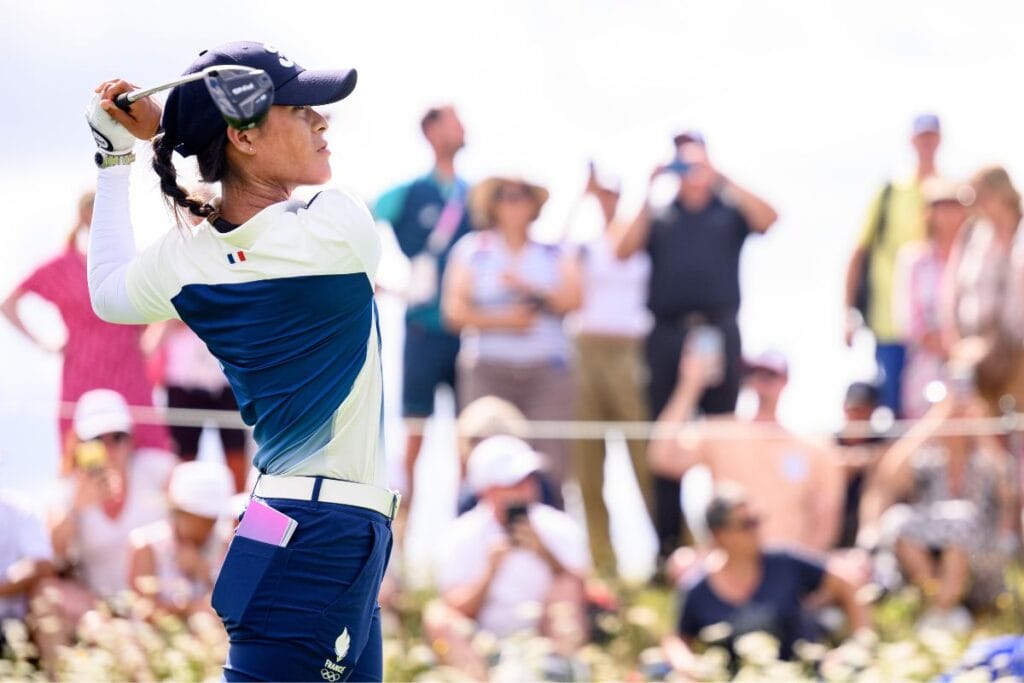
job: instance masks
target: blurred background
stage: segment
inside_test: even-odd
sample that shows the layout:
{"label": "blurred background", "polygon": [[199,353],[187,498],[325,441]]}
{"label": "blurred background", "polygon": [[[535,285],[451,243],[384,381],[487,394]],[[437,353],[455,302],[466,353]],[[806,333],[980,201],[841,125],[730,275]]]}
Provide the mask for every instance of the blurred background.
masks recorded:
{"label": "blurred background", "polygon": [[[181,0],[171,3],[8,3],[0,30],[0,86],[6,93],[0,149],[0,196],[5,226],[0,235],[0,291],[8,292],[39,263],[59,250],[75,221],[78,197],[94,183],[93,146],[82,112],[98,82],[118,75],[143,86],[171,79],[204,48],[237,38],[272,43],[305,68],[356,67],[360,82],[352,98],[327,108],[335,183],[372,202],[388,188],[429,170],[434,160],[418,123],[427,107],[453,103],[466,130],[466,145],[458,157],[458,173],[471,183],[494,174],[516,174],[547,187],[552,195],[532,229],[540,241],[590,238],[595,230],[579,217],[589,161],[622,179],[621,216],[630,218],[642,205],[652,170],[677,154],[671,137],[683,128],[700,130],[715,167],[772,204],[780,217],[768,235],[747,241],[741,259],[742,306],[739,316],[745,356],[776,349],[788,358],[789,382],[779,408],[780,423],[798,432],[827,436],[842,427],[844,395],[849,382],[874,378],[873,341],[863,333],[850,348],[844,342],[843,285],[848,258],[881,184],[914,173],[910,123],[921,112],[935,112],[943,123],[938,165],[945,177],[964,181],[983,164],[1001,164],[1013,178],[1024,172],[1024,99],[1015,79],[1024,56],[1019,34],[1024,6],[987,0],[967,4],[951,1],[827,3],[799,0],[774,3],[589,0],[493,2],[442,0],[415,3],[251,2],[227,5]],[[30,495],[41,509],[55,487],[60,449],[54,416],[60,389],[61,356],[40,349],[8,325],[0,325],[0,483]],[[415,517],[410,522],[408,557],[427,564],[432,526],[453,518],[458,478],[451,419],[439,419],[428,427]],[[388,456],[398,485],[405,445],[400,398],[403,303],[386,292],[381,298]],[[619,563],[639,578],[654,570],[654,538],[636,490],[610,492],[619,546],[633,550]],[[132,168],[132,215],[140,248],[153,241],[172,225],[147,162]],[[66,333],[51,306],[30,296],[21,307],[24,321],[39,337],[61,346]],[[386,231],[387,251],[379,282],[390,291],[403,288],[409,266]],[[624,444],[613,439],[609,468],[629,475]],[[220,445],[206,432],[200,458],[219,459]],[[451,395],[441,394],[439,417],[455,417]]]}

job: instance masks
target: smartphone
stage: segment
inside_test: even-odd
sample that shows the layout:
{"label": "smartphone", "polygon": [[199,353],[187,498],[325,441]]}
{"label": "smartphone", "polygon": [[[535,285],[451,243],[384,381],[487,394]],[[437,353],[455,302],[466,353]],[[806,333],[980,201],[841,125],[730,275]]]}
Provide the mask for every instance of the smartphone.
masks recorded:
{"label": "smartphone", "polygon": [[709,386],[716,386],[721,383],[724,376],[724,350],[725,342],[723,333],[718,328],[705,324],[700,324],[690,329],[687,334],[686,343],[688,349],[702,357],[711,369],[708,379]]}
{"label": "smartphone", "polygon": [[679,176],[685,176],[688,172],[690,168],[689,164],[681,159],[676,158],[663,167],[663,172],[675,174]]}
{"label": "smartphone", "polygon": [[515,525],[524,521],[528,518],[528,509],[526,503],[514,503],[507,506],[506,511],[506,530],[511,531]]}
{"label": "smartphone", "polygon": [[91,440],[80,443],[75,447],[74,454],[75,463],[78,468],[84,471],[93,472],[101,470],[107,466],[108,462],[106,448],[102,441],[98,440]]}

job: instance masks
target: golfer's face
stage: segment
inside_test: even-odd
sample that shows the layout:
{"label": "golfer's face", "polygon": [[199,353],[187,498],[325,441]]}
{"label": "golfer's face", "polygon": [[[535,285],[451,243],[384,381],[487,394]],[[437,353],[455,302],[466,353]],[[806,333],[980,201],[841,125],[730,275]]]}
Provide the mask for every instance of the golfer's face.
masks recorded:
{"label": "golfer's face", "polygon": [[299,106],[273,106],[263,124],[259,126],[254,146],[265,177],[285,185],[318,185],[326,182],[331,178],[330,155],[324,135],[328,126],[325,118],[311,107]]}

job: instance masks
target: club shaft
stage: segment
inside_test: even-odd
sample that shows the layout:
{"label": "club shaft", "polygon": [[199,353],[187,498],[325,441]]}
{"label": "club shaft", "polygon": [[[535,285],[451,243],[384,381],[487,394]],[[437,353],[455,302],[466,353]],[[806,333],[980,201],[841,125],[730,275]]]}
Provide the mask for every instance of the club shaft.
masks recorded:
{"label": "club shaft", "polygon": [[133,91],[125,95],[126,100],[130,104],[156,93],[173,88],[179,85],[202,79],[204,78],[204,72],[200,71],[162,84],[141,90]]}

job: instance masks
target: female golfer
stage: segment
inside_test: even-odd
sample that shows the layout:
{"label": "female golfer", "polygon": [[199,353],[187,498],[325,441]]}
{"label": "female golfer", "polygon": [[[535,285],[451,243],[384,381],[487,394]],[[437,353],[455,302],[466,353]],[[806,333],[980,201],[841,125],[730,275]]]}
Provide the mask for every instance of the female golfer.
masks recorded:
{"label": "female golfer", "polygon": [[[231,63],[264,70],[274,83],[274,105],[259,125],[242,131],[227,127],[201,80],[171,90],[163,112],[149,98],[135,103],[127,114],[114,107],[114,97],[135,87],[121,79],[101,83],[87,115],[103,148],[95,157],[100,168],[88,264],[90,293],[98,315],[111,322],[140,323],[178,317],[199,335],[221,363],[259,448],[253,460],[261,475],[214,589],[213,602],[230,635],[226,680],[381,680],[382,654],[377,594],[391,546],[391,522],[399,501],[386,487],[380,435],[382,395],[378,326],[372,286],[381,251],[371,216],[361,201],[341,191],[325,190],[306,203],[290,199],[296,186],[324,184],[331,176],[325,118],[310,107],[344,99],[355,87],[355,70],[307,72],[271,46],[241,41],[204,51],[185,73]],[[136,257],[127,199],[133,138],[153,139],[153,165],[169,204],[206,219],[193,228],[185,220]],[[221,197],[208,204],[189,196],[178,184],[172,152],[196,157],[203,181],[220,184]],[[291,535],[285,534],[287,517],[297,524]],[[277,535],[268,542],[252,539],[257,536]]]}

